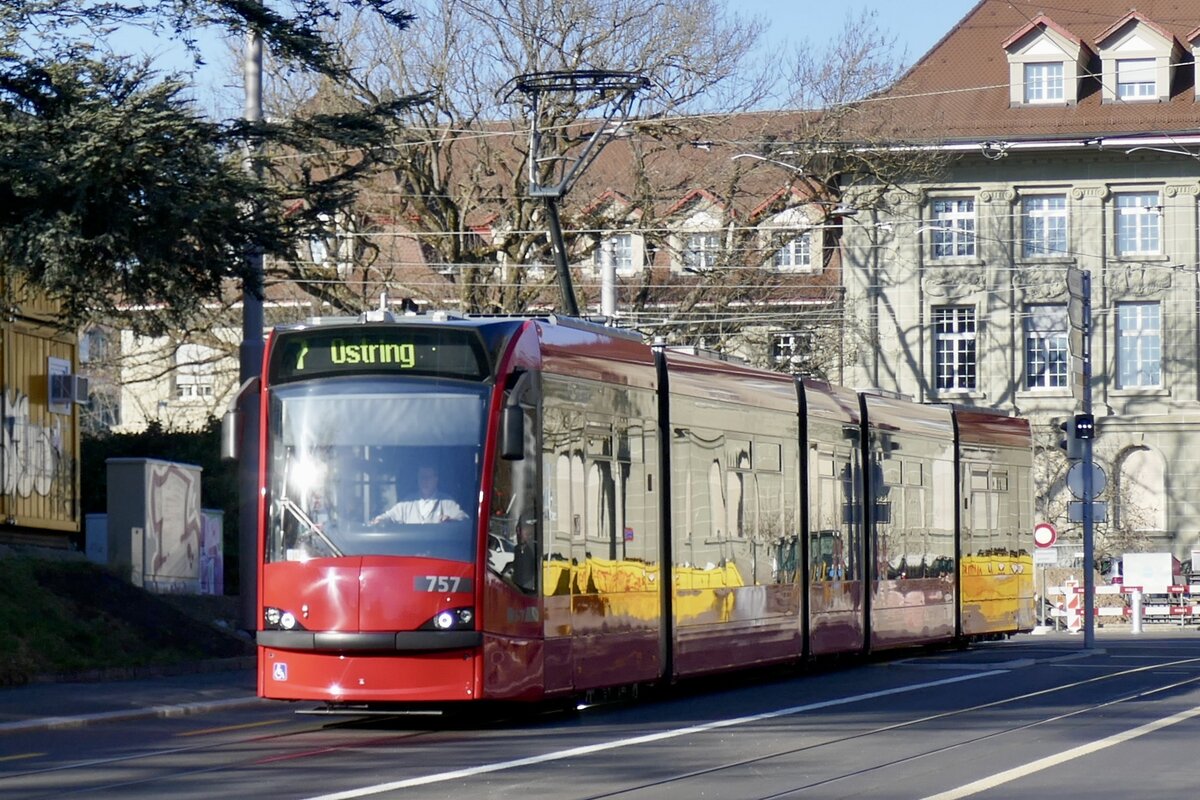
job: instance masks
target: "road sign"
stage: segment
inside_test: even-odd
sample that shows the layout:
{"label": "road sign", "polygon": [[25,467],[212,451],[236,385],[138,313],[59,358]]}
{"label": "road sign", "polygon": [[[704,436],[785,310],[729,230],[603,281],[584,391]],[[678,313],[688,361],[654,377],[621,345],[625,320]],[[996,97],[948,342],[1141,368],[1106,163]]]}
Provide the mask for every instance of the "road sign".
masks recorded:
{"label": "road sign", "polygon": [[1056,548],[1050,547],[1037,547],[1033,553],[1033,561],[1034,565],[1049,566],[1056,566],[1058,563],[1058,553]]}
{"label": "road sign", "polygon": [[1093,499],[1102,493],[1106,486],[1106,476],[1103,470],[1098,464],[1077,461],[1069,469],[1067,477],[1067,485],[1072,495],[1077,499],[1083,499],[1084,480],[1090,468],[1092,484],[1091,489]]}
{"label": "road sign", "polygon": [[1055,528],[1051,523],[1045,522],[1036,524],[1033,530],[1034,540],[1035,545],[1039,548],[1050,548],[1055,544],[1057,537],[1057,532]]}
{"label": "road sign", "polygon": [[[1099,501],[1092,501],[1092,521],[1098,523],[1106,522],[1107,518],[1107,502]],[[1084,501],[1071,501],[1068,506],[1069,521],[1074,522],[1083,523]]]}

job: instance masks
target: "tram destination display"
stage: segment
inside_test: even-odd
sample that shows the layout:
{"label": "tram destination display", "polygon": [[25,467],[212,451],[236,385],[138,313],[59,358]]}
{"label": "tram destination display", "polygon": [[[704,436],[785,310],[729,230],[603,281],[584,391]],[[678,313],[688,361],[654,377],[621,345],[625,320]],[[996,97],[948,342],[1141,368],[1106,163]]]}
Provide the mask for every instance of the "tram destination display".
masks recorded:
{"label": "tram destination display", "polygon": [[357,328],[296,330],[279,334],[280,342],[272,352],[269,380],[274,383],[350,374],[377,374],[433,375],[470,380],[483,380],[491,373],[483,345],[478,336],[470,330],[437,329],[417,327]]}

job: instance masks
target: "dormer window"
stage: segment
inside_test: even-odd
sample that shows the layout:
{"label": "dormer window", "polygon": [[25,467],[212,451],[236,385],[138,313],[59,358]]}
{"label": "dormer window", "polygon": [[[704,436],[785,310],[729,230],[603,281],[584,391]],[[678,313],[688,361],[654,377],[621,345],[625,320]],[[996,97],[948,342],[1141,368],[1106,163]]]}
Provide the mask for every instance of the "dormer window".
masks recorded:
{"label": "dormer window", "polygon": [[720,236],[715,233],[691,233],[686,236],[682,259],[684,270],[697,272],[710,270],[717,266],[720,249]]}
{"label": "dormer window", "polygon": [[617,275],[631,275],[636,273],[634,253],[635,246],[633,233],[613,233],[602,237],[593,253],[593,267],[598,271],[603,268],[606,250],[611,248],[612,260]]}
{"label": "dormer window", "polygon": [[1035,62],[1024,64],[1024,102],[1030,104],[1054,102],[1062,102],[1064,98],[1063,87],[1063,62]]}
{"label": "dormer window", "polygon": [[1183,60],[1184,48],[1171,32],[1136,11],[1131,11],[1099,35],[1096,42],[1101,58],[1102,101],[1106,103],[1165,102],[1170,99],[1170,88],[1177,65]]}
{"label": "dormer window", "polygon": [[[1199,26],[1187,35],[1186,40],[1190,45],[1194,63],[1200,60],[1200,27]],[[1195,100],[1200,102],[1200,84],[1195,88]]]}
{"label": "dormer window", "polygon": [[1156,93],[1155,76],[1155,59],[1120,59],[1116,61],[1117,91],[1118,97],[1124,100],[1138,100],[1154,98]]}
{"label": "dormer window", "polygon": [[1013,33],[1003,44],[1009,61],[1010,101],[1011,106],[1072,105],[1078,103],[1080,83],[1088,72],[1087,67],[1091,52],[1082,40],[1044,15],[1040,15]]}

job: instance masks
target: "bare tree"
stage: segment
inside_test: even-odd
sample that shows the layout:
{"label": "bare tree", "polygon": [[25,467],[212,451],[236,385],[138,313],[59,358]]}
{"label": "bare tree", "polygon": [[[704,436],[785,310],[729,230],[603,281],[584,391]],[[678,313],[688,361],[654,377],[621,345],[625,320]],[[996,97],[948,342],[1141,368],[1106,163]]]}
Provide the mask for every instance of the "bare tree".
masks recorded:
{"label": "bare tree", "polygon": [[[380,225],[378,256],[370,271],[374,278],[402,293],[473,310],[520,310],[539,300],[548,281],[537,267],[551,263],[543,204],[528,194],[528,112],[509,84],[515,76],[538,72],[606,69],[636,71],[652,81],[640,107],[641,118],[664,118],[720,97],[724,110],[747,107],[762,94],[745,83],[743,66],[757,38],[757,26],[730,15],[717,0],[691,0],[670,3],[653,0],[523,0],[483,3],[466,0],[429,0],[412,6],[417,19],[402,38],[365,16],[348,16],[349,25],[340,37],[355,60],[354,82],[288,83],[284,108],[309,103],[337,105],[429,92],[432,101],[407,111],[399,121],[391,172],[366,203],[358,206]],[[542,125],[551,155],[535,168],[545,178],[590,135],[609,98],[602,93],[579,92],[547,97],[542,105]],[[591,204],[594,181],[567,202]],[[604,170],[606,179],[632,184],[633,175]],[[304,279],[302,262],[291,267],[296,281]],[[573,256],[581,253],[577,235],[570,237]],[[345,300],[347,308],[358,304],[352,295]]]}
{"label": "bare tree", "polygon": [[[348,261],[336,264],[301,253],[293,263],[276,262],[270,275],[336,309],[357,310],[385,285],[391,293],[471,311],[519,311],[554,306],[552,258],[543,204],[528,193],[528,112],[509,84],[515,75],[559,70],[606,69],[638,72],[652,81],[635,121],[625,125],[564,202],[572,262],[586,266],[607,234],[627,230],[644,242],[643,269],[621,278],[622,315],[647,332],[733,351],[770,346],[770,330],[818,331],[822,342],[805,368],[831,378],[841,357],[839,243],[846,215],[835,212],[849,200],[860,208],[880,202],[888,188],[937,168],[930,155],[890,146],[899,134],[890,127],[886,106],[871,100],[899,74],[893,48],[868,15],[849,20],[841,38],[824,48],[799,47],[789,70],[790,106],[804,111],[758,111],[778,62],[764,68],[750,63],[759,27],[729,14],[717,0],[500,0],[428,0],[411,6],[417,18],[401,38],[363,17],[345,16],[347,27],[338,35],[353,62],[350,82],[276,82],[278,111],[310,105],[335,107],[427,92],[431,101],[405,110],[399,119],[391,168],[346,216],[356,222],[324,233],[356,242]],[[540,119],[551,154],[533,167],[541,179],[577,153],[609,99],[601,93],[574,92],[546,98]],[[778,269],[780,249],[804,247],[812,264],[803,270]],[[598,295],[598,278],[584,270],[576,279],[585,299]],[[693,235],[703,235],[705,252],[696,255]]]}

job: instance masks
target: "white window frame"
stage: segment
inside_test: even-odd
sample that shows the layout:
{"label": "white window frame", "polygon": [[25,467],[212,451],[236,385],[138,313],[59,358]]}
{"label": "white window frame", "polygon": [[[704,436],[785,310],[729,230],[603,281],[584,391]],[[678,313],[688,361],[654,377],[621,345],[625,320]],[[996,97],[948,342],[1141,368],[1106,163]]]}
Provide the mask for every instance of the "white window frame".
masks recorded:
{"label": "white window frame", "polygon": [[617,275],[631,275],[636,272],[633,256],[634,249],[633,234],[628,232],[622,233],[611,233],[601,237],[593,254],[593,265],[598,272],[603,266],[603,251],[608,242],[612,242],[613,261]]}
{"label": "white window frame", "polygon": [[932,259],[939,260],[962,258],[973,258],[976,254],[976,222],[974,197],[946,197],[932,200],[931,209],[931,239],[930,254]]}
{"label": "white window frame", "polygon": [[1114,197],[1114,205],[1116,212],[1116,250],[1119,255],[1162,255],[1162,215],[1161,194],[1155,190],[1150,192],[1126,192],[1116,193]]}
{"label": "white window frame", "polygon": [[1023,64],[1024,92],[1024,102],[1028,104],[1059,103],[1064,102],[1064,73],[1063,62],[1059,61],[1052,62],[1032,62]]}
{"label": "white window frame", "polygon": [[1158,302],[1123,302],[1117,304],[1117,389],[1135,389],[1158,388],[1162,387],[1162,326],[1161,307]]}
{"label": "white window frame", "polygon": [[977,322],[976,309],[972,306],[941,306],[932,308],[934,356],[935,387],[939,392],[974,391],[978,383],[977,340]]}
{"label": "white window frame", "polygon": [[1022,252],[1024,257],[1029,258],[1041,256],[1067,256],[1069,246],[1069,225],[1066,194],[1048,194],[1046,195],[1029,195],[1022,198]]}
{"label": "white window frame", "polygon": [[772,263],[774,270],[782,272],[807,271],[812,270],[812,231],[803,231],[788,241],[773,254]]}
{"label": "white window frame", "polygon": [[1154,100],[1158,97],[1157,84],[1157,67],[1155,58],[1116,59],[1116,93],[1119,100],[1128,101]]}
{"label": "white window frame", "polygon": [[721,238],[719,233],[708,231],[687,233],[683,235],[683,250],[681,256],[681,264],[683,268],[698,271],[710,270],[716,267],[721,246]]}
{"label": "white window frame", "polygon": [[1063,304],[1026,305],[1024,317],[1025,351],[1025,389],[1033,391],[1061,390],[1069,387],[1070,362],[1067,307]]}
{"label": "white window frame", "polygon": [[192,343],[182,343],[175,352],[174,397],[181,400],[202,400],[213,397],[216,392],[216,383],[217,361],[220,356],[219,351],[204,345]]}

